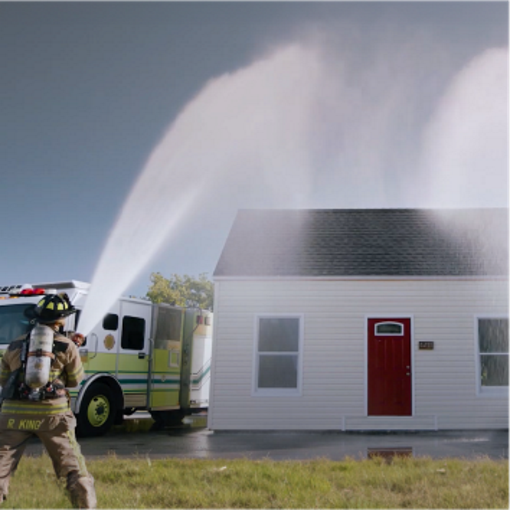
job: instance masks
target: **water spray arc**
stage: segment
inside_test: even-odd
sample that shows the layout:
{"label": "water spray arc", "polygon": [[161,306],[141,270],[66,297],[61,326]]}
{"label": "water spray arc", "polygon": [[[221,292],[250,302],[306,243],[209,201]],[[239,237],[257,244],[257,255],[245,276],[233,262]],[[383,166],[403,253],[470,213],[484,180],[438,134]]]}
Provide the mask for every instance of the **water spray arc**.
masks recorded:
{"label": "water spray arc", "polygon": [[[238,185],[245,179],[255,173],[266,184],[268,196],[284,187],[289,197],[306,196],[311,167],[307,158],[306,141],[320,68],[316,54],[299,46],[289,46],[245,68],[210,81],[198,95],[185,107],[151,155],[124,205],[106,244],[93,278],[90,292],[80,319],[79,330],[85,335],[98,323],[120,295],[146,266],[164,243],[179,231],[185,218],[193,208],[215,206],[205,199],[205,191],[213,187],[217,189]],[[287,170],[293,168],[293,178],[289,184]]]}
{"label": "water spray arc", "polygon": [[[263,207],[294,208],[366,208],[411,207],[493,206],[496,195],[500,206],[507,206],[508,126],[506,115],[508,107],[508,54],[506,49],[494,49],[476,58],[452,80],[442,101],[437,97],[430,115],[410,134],[408,125],[414,125],[422,98],[421,78],[434,70],[434,62],[428,70],[417,54],[403,52],[403,60],[396,59],[400,72],[388,75],[386,63],[389,52],[375,49],[373,62],[350,62],[347,53],[325,50],[320,44],[285,46],[239,70],[211,80],[182,110],[150,157],[124,205],[102,253],[80,321],[79,330],[86,335],[166,243],[177,238],[186,222],[198,210],[211,217],[223,202],[229,202],[234,210],[247,207],[254,196],[263,197]],[[492,160],[490,180],[476,163],[481,163],[483,169],[487,159]],[[481,137],[479,125],[487,126],[498,136]],[[459,188],[460,182],[465,190],[460,197],[450,190]],[[483,107],[477,109],[474,99],[483,98]],[[465,154],[473,155],[466,164]],[[458,116],[459,105],[465,110]]]}

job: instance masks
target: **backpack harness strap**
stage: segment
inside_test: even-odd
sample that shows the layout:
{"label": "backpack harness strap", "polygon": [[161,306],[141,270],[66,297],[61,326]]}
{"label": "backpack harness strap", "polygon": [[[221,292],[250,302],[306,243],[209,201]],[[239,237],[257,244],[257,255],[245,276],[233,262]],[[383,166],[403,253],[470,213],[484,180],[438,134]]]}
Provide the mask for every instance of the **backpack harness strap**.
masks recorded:
{"label": "backpack harness strap", "polygon": [[55,354],[52,352],[44,351],[41,349],[39,349],[34,352],[30,352],[28,353],[28,357],[50,357],[53,361],[55,358]]}

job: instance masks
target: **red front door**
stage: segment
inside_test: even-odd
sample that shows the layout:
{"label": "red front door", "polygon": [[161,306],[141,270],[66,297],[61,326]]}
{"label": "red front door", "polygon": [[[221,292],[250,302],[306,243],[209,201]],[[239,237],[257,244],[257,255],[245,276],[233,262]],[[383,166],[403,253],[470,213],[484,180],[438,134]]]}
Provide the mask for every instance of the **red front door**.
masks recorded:
{"label": "red front door", "polygon": [[412,321],[408,318],[404,319],[387,318],[389,319],[368,319],[368,416],[412,416],[411,337],[410,326]]}

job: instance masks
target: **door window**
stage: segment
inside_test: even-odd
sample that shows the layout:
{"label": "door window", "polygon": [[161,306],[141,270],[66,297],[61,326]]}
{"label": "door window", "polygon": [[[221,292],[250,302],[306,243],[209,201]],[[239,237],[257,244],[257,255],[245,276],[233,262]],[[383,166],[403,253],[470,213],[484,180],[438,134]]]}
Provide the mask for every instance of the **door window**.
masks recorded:
{"label": "door window", "polygon": [[117,314],[108,314],[104,317],[103,322],[103,329],[109,331],[115,331],[119,328],[118,327],[119,318]]}
{"label": "door window", "polygon": [[128,316],[123,316],[122,330],[121,347],[128,350],[136,350],[141,351],[144,347],[145,325],[145,320],[140,318]]}
{"label": "door window", "polygon": [[380,322],[375,325],[375,334],[378,336],[390,335],[393,336],[403,336],[404,332],[404,328],[403,324],[392,322]]}
{"label": "door window", "polygon": [[18,304],[14,305],[4,306],[0,307],[0,344],[9,344],[9,343],[22,335],[26,335],[31,327],[29,320],[24,313],[28,310],[35,307],[35,304]]}

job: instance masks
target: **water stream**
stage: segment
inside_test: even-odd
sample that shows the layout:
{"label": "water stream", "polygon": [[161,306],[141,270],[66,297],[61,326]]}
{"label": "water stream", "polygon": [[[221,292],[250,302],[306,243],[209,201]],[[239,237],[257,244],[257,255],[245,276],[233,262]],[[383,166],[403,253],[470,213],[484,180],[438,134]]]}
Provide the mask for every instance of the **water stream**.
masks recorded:
{"label": "water stream", "polygon": [[[316,46],[291,45],[276,50],[239,70],[213,79],[185,106],[150,156],[121,211],[107,241],[94,274],[91,287],[78,329],[86,336],[165,244],[177,236],[188,218],[197,212],[213,215],[215,208],[228,201],[239,208],[249,205],[254,196],[263,197],[264,206],[345,208],[350,207],[507,206],[508,196],[507,166],[508,50],[495,49],[478,56],[459,73],[436,106],[437,110],[423,121],[416,135],[421,141],[415,154],[403,143],[409,136],[407,124],[395,120],[411,118],[421,98],[418,85],[407,78],[408,68],[415,66],[419,78],[420,60],[411,55],[403,62],[402,83],[397,72],[389,76],[384,65],[365,66],[356,76],[357,61],[349,69],[340,55],[320,51]],[[485,155],[489,155],[491,164],[488,174]],[[407,165],[413,166],[405,171],[396,164]],[[458,193],[458,183],[462,183],[464,192]]]}
{"label": "water stream", "polygon": [[[216,207],[206,195],[212,193],[218,201],[227,188],[233,196],[251,177],[262,181],[268,196],[284,187],[288,202],[300,205],[299,197],[306,196],[311,167],[308,162],[307,139],[313,102],[317,96],[317,82],[320,71],[315,53],[298,46],[289,46],[245,68],[210,81],[203,89],[182,111],[151,155],[126,201],[105,246],[93,278],[90,292],[80,319],[79,330],[86,335],[102,318],[115,301],[136,278],[165,243],[178,233],[186,216],[200,208]],[[292,168],[292,179],[288,179]]]}

